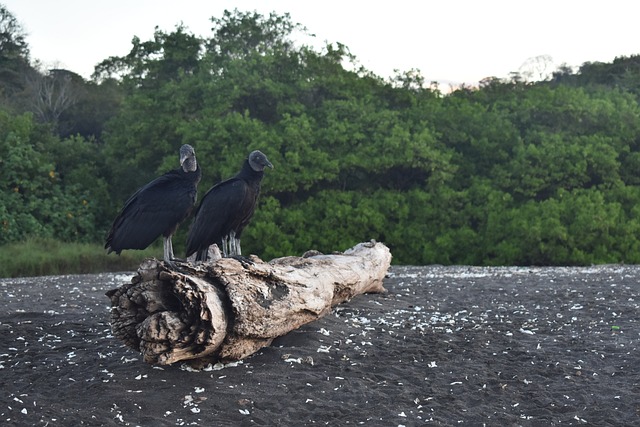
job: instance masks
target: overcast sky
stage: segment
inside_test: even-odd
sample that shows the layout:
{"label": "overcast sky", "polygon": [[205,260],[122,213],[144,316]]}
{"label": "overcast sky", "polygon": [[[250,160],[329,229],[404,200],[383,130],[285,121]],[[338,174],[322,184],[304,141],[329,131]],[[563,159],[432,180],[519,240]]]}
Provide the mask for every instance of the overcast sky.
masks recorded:
{"label": "overcast sky", "polygon": [[611,62],[615,57],[640,54],[640,38],[638,34],[640,3],[636,0],[587,1],[583,0],[542,0],[525,2],[516,0],[465,0],[381,1],[327,0],[320,1],[284,0],[261,1],[255,0],[113,0],[105,1],[83,0],[0,0],[14,15],[26,31],[32,58],[45,64],[66,68],[88,79],[97,63],[111,56],[122,56],[130,51],[133,35],[145,40],[151,39],[156,26],[169,33],[181,22],[194,34],[207,37],[211,35],[209,17],[221,17],[224,10],[257,11],[264,15],[290,13],[292,20],[305,26],[315,35],[320,47],[324,41],[344,43],[365,67],[382,77],[392,76],[395,70],[419,69],[427,81],[463,83],[473,84],[486,77],[507,77],[531,58],[549,55],[555,65],[565,64],[577,67],[587,61]]}

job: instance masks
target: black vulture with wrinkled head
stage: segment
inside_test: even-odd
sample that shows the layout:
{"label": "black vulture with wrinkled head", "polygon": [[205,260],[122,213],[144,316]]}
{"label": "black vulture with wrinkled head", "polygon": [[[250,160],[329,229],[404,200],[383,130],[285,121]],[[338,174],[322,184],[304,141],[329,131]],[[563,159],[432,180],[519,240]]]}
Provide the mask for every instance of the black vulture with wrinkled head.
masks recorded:
{"label": "black vulture with wrinkled head", "polygon": [[120,213],[115,219],[106,239],[105,247],[109,253],[114,252],[119,255],[123,249],[145,249],[162,234],[164,238],[164,261],[171,262],[174,258],[171,238],[182,221],[187,218],[195,205],[197,194],[197,186],[201,178],[201,171],[197,163],[194,149],[190,145],[186,144],[180,148],[180,168],[170,171],[155,179],[137,190],[125,203]]}
{"label": "black vulture with wrinkled head", "polygon": [[241,255],[240,239],[243,230],[248,224],[255,211],[265,167],[274,167],[262,152],[257,150],[250,153],[238,174],[213,186],[204,196],[196,212],[187,240],[187,257],[197,252],[196,261],[206,261],[209,246],[215,243],[221,248],[225,256]]}

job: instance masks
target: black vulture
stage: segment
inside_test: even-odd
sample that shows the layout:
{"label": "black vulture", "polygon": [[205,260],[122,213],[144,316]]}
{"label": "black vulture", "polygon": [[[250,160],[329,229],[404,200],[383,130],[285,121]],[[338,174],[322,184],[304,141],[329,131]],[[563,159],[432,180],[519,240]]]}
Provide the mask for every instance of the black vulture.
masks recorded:
{"label": "black vulture", "polygon": [[164,238],[164,261],[170,263],[174,258],[171,238],[180,224],[191,212],[195,204],[197,195],[197,186],[201,178],[201,171],[197,163],[194,149],[190,145],[186,144],[180,148],[180,168],[170,171],[155,179],[137,190],[125,203],[120,213],[115,219],[106,239],[105,247],[108,253],[113,252],[119,255],[123,249],[145,249],[162,234]]}
{"label": "black vulture", "polygon": [[255,210],[265,167],[274,167],[262,152],[257,150],[250,153],[238,174],[213,186],[203,197],[195,215],[187,240],[187,257],[197,252],[196,261],[206,261],[209,246],[215,243],[221,248],[225,256],[241,255],[240,238],[243,230],[249,222]]}

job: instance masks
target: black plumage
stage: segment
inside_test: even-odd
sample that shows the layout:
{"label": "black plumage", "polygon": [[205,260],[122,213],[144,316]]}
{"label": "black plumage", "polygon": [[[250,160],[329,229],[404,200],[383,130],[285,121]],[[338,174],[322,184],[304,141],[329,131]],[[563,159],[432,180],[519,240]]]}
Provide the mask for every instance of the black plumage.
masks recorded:
{"label": "black plumage", "polygon": [[171,238],[182,221],[187,218],[195,205],[197,194],[197,186],[201,178],[201,171],[197,163],[194,150],[190,145],[186,144],[180,148],[180,168],[170,171],[155,179],[137,190],[125,203],[120,213],[115,219],[106,239],[105,247],[109,253],[114,252],[119,255],[123,249],[145,249],[162,234],[164,238],[164,252],[163,257],[166,262],[171,262],[174,258]]}
{"label": "black plumage", "polygon": [[209,246],[215,243],[221,248],[225,256],[234,255],[241,255],[240,239],[243,230],[249,222],[255,211],[265,167],[274,167],[262,152],[257,150],[250,153],[238,174],[213,186],[204,196],[196,212],[187,240],[187,257],[197,252],[196,261],[206,261]]}

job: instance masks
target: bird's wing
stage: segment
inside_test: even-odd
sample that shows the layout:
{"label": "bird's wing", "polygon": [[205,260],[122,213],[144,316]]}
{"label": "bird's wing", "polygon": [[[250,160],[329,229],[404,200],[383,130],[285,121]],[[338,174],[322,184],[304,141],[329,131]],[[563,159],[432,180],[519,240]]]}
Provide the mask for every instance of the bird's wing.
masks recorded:
{"label": "bird's wing", "polygon": [[242,206],[247,190],[247,186],[245,182],[241,180],[232,178],[218,184],[213,187],[204,195],[195,215],[187,240],[187,257],[198,250],[202,249],[220,241],[229,231]]}
{"label": "bird's wing", "polygon": [[107,246],[117,252],[123,249],[144,249],[163,233],[172,232],[177,226],[189,213],[195,201],[195,187],[184,180],[178,171],[171,171],[155,179],[135,192],[126,202],[121,212],[115,220],[107,241]]}

